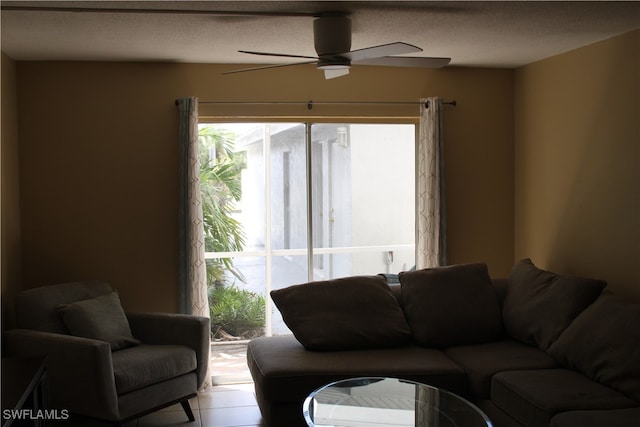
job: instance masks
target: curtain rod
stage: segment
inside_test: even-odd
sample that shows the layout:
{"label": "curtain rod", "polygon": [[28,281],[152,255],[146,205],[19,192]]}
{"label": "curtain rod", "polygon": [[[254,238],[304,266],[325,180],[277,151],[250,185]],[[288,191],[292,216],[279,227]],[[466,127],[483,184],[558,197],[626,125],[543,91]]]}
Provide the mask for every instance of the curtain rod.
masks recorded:
{"label": "curtain rod", "polygon": [[[314,105],[422,105],[423,103],[418,101],[316,101],[310,100],[308,101],[267,101],[263,102],[251,101],[197,101],[201,104],[239,105],[306,105],[310,111]],[[453,100],[442,103],[445,105],[457,106],[457,102]],[[429,100],[424,103],[424,107],[429,108]],[[176,99],[176,106],[178,102]]]}

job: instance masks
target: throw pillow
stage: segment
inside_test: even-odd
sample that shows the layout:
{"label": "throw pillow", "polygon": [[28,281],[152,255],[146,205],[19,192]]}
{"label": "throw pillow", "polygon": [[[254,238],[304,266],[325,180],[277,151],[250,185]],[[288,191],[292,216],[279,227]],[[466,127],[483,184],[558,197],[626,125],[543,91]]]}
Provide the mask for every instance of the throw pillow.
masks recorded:
{"label": "throw pillow", "polygon": [[62,304],[56,307],[71,335],[109,342],[112,352],[141,343],[133,337],[125,314],[121,306],[117,291],[112,293],[94,298],[75,302],[70,304]]}
{"label": "throw pillow", "polygon": [[478,263],[425,269],[400,273],[400,277],[403,305],[414,341],[423,346],[443,348],[454,345],[472,344],[492,341],[499,338],[502,332],[501,317],[497,294],[493,288],[487,265]]}
{"label": "throw pillow", "polygon": [[282,289],[271,291],[270,295],[281,313],[285,323],[304,347],[310,350],[327,351],[390,347],[404,345],[410,341],[410,331],[401,308],[384,278],[376,276],[355,276],[352,277],[295,285]]}
{"label": "throw pillow", "polygon": [[506,332],[513,338],[527,344],[535,345],[546,351],[558,337],[583,310],[596,300],[606,285],[604,281],[565,275],[560,275],[537,268],[530,259],[524,259],[515,264],[512,270],[503,307],[503,319]]}
{"label": "throw pillow", "polygon": [[628,302],[619,297],[606,293],[580,314],[550,347],[549,353],[560,364],[580,371],[592,379],[616,389],[640,402],[640,328],[640,304]]}

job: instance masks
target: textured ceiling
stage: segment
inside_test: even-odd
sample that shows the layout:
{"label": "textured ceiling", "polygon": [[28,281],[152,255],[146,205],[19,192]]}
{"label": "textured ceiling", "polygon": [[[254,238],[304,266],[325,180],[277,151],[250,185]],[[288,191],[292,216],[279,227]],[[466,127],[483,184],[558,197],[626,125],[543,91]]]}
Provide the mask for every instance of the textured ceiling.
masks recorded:
{"label": "textured ceiling", "polygon": [[[239,49],[313,55],[313,16],[270,16],[268,12],[311,14],[326,11],[345,11],[350,13],[353,28],[352,49],[400,41],[416,45],[425,50],[419,56],[452,57],[451,66],[516,67],[640,28],[640,2],[591,1],[587,2],[482,2],[478,1],[408,2],[286,2],[270,1],[212,2],[208,1],[42,2],[23,2],[2,1],[1,32],[2,51],[17,60],[71,60],[150,61],[206,63],[278,63],[283,61],[237,53]],[[148,13],[104,12],[71,12],[32,10],[11,10],[17,6],[46,7],[148,9]],[[228,15],[183,12],[200,12],[210,11],[263,12],[264,16]],[[163,10],[173,13],[157,13]]]}

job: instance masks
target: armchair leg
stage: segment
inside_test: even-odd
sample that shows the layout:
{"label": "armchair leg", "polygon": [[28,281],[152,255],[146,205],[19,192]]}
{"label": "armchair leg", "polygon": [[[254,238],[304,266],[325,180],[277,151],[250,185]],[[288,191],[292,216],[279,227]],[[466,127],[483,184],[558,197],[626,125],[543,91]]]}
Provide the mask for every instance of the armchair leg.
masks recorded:
{"label": "armchair leg", "polygon": [[193,413],[188,399],[186,399],[180,402],[182,407],[190,422],[194,422],[195,418]]}

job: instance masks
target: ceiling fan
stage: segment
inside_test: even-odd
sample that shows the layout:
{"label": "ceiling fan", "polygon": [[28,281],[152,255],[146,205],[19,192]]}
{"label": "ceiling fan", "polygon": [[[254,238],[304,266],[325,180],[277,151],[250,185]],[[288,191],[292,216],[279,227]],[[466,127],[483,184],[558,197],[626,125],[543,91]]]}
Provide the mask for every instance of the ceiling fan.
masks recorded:
{"label": "ceiling fan", "polygon": [[313,56],[240,50],[239,52],[254,55],[305,59],[305,61],[281,64],[268,65],[229,71],[222,74],[230,74],[274,68],[313,63],[317,64],[317,68],[324,71],[326,80],[349,74],[350,64],[356,64],[403,67],[438,68],[444,67],[450,62],[451,58],[395,56],[421,52],[421,48],[407,43],[399,42],[385,44],[351,51],[351,19],[343,13],[324,13],[313,20],[314,44],[317,56]]}

